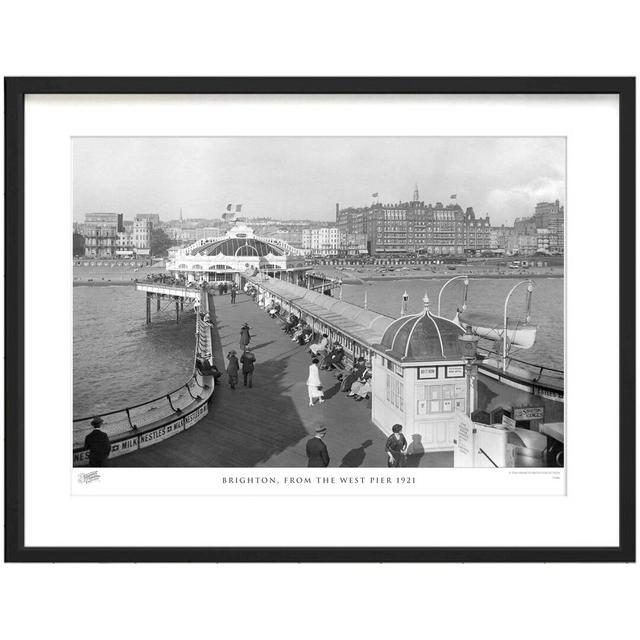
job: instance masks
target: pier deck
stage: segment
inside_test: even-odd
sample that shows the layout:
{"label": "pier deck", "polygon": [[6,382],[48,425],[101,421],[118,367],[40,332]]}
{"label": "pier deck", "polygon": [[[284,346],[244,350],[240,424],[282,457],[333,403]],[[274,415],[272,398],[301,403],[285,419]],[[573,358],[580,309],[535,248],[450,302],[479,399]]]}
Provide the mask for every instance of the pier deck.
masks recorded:
{"label": "pier deck", "polygon": [[[240,373],[240,386],[234,390],[229,389],[226,373],[216,387],[208,416],[191,429],[153,446],[109,461],[108,466],[122,467],[306,467],[305,443],[320,423],[328,429],[325,439],[331,459],[330,467],[386,467],[385,436],[370,420],[370,400],[357,402],[339,391],[339,385],[333,372],[320,371],[326,399],[323,404],[309,407],[306,383],[310,358],[306,348],[298,345],[282,332],[280,321],[272,319],[246,295],[239,294],[235,305],[231,304],[229,295],[210,297],[215,310],[214,353],[217,366],[222,370],[226,368],[226,355],[231,348],[241,354],[239,343],[241,324],[246,321],[250,324],[252,337],[251,346],[257,359],[252,388],[244,388]],[[450,452],[409,455],[406,466],[435,467],[452,467],[454,455]]]}

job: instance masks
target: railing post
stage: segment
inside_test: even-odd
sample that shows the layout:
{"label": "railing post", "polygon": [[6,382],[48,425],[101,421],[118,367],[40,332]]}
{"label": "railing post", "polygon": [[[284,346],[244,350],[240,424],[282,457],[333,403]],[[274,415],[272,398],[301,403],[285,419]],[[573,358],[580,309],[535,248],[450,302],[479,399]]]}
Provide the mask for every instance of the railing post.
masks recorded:
{"label": "railing post", "polygon": [[133,430],[137,430],[137,426],[132,423],[131,417],[129,408],[124,409],[126,410],[127,418],[130,425]]}
{"label": "railing post", "polygon": [[171,399],[170,394],[167,394],[166,397],[173,412],[178,414],[182,412],[179,408],[177,410],[174,406]]}

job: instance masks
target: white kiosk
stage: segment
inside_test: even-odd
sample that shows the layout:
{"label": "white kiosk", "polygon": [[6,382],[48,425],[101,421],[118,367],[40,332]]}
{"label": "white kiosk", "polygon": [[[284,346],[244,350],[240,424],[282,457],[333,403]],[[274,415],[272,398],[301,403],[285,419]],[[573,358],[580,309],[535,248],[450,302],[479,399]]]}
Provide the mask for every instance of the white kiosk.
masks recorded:
{"label": "white kiosk", "polygon": [[374,346],[373,363],[372,421],[386,434],[390,434],[393,424],[403,424],[403,432],[409,443],[408,454],[427,451],[453,450],[458,425],[456,415],[469,413],[475,409],[476,389],[472,366],[468,366],[463,351],[463,342],[459,338],[466,332],[453,321],[430,313],[428,295],[424,294],[424,310],[418,314],[404,316],[394,321],[386,330],[380,344]]}

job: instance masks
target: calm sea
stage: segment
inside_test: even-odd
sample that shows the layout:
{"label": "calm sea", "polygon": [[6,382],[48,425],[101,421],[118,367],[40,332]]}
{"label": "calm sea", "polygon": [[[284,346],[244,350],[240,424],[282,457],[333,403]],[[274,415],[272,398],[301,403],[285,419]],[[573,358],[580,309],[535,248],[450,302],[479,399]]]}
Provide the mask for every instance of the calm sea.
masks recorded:
{"label": "calm sea", "polygon": [[185,311],[179,324],[175,323],[175,307],[167,301],[162,303],[160,312],[156,312],[155,300],[152,305],[152,324],[145,325],[145,294],[135,291],[133,286],[107,286],[103,287],[82,286],[74,288],[73,374],[74,386],[74,418],[85,417],[92,414],[111,411],[146,401],[178,388],[189,378],[193,366],[195,321],[192,311]]}
{"label": "calm sea", "polygon": [[[535,280],[535,288],[533,293],[531,322],[538,327],[536,343],[530,350],[511,351],[514,357],[532,363],[544,363],[552,368],[564,370],[564,278],[540,278]],[[437,313],[438,292],[446,280],[432,279],[404,279],[406,280],[373,281],[368,284],[368,305],[371,310],[395,317],[400,315],[403,291],[409,295],[408,313],[417,313],[423,309],[423,297],[427,291],[432,312]],[[502,317],[505,299],[509,291],[519,280],[508,278],[502,279],[480,278],[470,280],[467,300],[468,310],[491,313]],[[453,319],[457,308],[462,306],[463,294],[463,285],[461,281],[454,281],[443,291],[441,316]],[[526,303],[526,287],[522,286],[512,295],[509,305],[509,318],[524,318]],[[343,300],[363,306],[364,298],[364,285],[344,285]]]}
{"label": "calm sea", "polygon": [[[185,312],[180,323],[175,324],[175,308],[168,303],[162,303],[163,310],[157,314],[154,302],[152,324],[145,325],[145,296],[128,286],[74,287],[74,417],[81,417],[118,409],[145,401],[178,388],[189,376],[193,366],[194,332],[193,311]],[[537,342],[533,348],[513,355],[523,360],[563,369],[563,278],[539,278],[536,283],[533,299],[532,322],[538,326]],[[437,313],[437,294],[444,280],[408,280],[376,281],[368,285],[368,303],[370,309],[396,317],[400,314],[402,294],[406,290],[409,296],[408,310],[411,314],[423,309],[422,298],[427,290],[431,301],[431,309]],[[476,279],[469,284],[468,309],[501,314],[506,294],[517,281],[512,279]],[[450,284],[443,296],[442,316],[453,318],[456,309],[462,304],[462,285],[458,282]],[[364,285],[344,285],[343,300],[363,305]],[[512,296],[508,314],[514,318],[525,311],[525,286]]]}

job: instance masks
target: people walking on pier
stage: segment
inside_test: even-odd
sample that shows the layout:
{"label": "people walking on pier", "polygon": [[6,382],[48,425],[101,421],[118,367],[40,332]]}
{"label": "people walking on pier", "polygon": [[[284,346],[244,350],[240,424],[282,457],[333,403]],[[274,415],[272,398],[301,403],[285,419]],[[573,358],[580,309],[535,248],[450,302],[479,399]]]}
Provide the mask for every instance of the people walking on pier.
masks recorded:
{"label": "people walking on pier", "polygon": [[251,348],[247,346],[245,350],[240,359],[242,366],[242,370],[244,382],[244,386],[247,387],[252,388],[252,381],[253,373],[255,369],[256,356],[252,353]]}
{"label": "people walking on pier", "polygon": [[388,438],[385,445],[385,451],[388,457],[387,467],[399,467],[404,466],[405,458],[405,452],[407,448],[407,441],[405,437],[402,433],[402,425],[396,423],[392,428],[392,433]]}
{"label": "people walking on pier", "polygon": [[231,289],[231,303],[234,304],[236,303],[237,289],[235,283],[233,283]]}
{"label": "people walking on pier", "polygon": [[104,421],[101,417],[94,417],[91,422],[93,428],[92,432],[86,436],[84,445],[89,451],[89,467],[102,467],[110,453],[110,441],[108,435],[100,429]]}
{"label": "people walking on pier", "polygon": [[223,294],[226,295],[228,291],[228,283],[225,282],[223,285]]}
{"label": "people walking on pier", "polygon": [[223,284],[221,281],[218,285],[218,290],[219,296],[222,296],[223,294]]}
{"label": "people walking on pier", "polygon": [[326,445],[323,441],[327,431],[324,426],[318,426],[315,430],[315,435],[307,441],[306,448],[306,453],[308,460],[308,467],[328,467],[330,459]]}
{"label": "people walking on pier", "polygon": [[227,371],[229,382],[231,389],[235,389],[238,382],[239,363],[236,354],[236,350],[232,350],[227,354],[228,362]]}
{"label": "people walking on pier", "polygon": [[245,322],[241,328],[240,333],[240,347],[243,352],[245,348],[250,342],[251,338],[249,325]]}
{"label": "people walking on pier", "polygon": [[313,406],[317,398],[319,404],[324,402],[324,395],[322,389],[322,385],[319,374],[318,364],[319,360],[315,357],[309,367],[309,373],[307,381],[309,400],[309,406]]}

